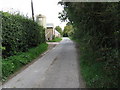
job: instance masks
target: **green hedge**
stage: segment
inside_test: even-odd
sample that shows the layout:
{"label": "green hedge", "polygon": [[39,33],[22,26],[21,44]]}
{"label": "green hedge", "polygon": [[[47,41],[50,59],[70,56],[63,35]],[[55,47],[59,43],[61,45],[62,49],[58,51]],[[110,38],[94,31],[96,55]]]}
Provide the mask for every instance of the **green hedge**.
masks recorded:
{"label": "green hedge", "polygon": [[3,41],[2,42],[2,46],[5,47],[5,51],[4,49],[2,53],[4,58],[5,57],[6,57],[14,55],[18,52],[24,52],[28,50],[28,49],[36,46],[45,41],[44,31],[45,31],[42,26],[40,26],[35,22],[32,21],[32,20],[18,14],[10,14],[5,12],[0,12],[1,13],[2,13],[2,37]]}
{"label": "green hedge", "polygon": [[23,66],[27,64],[37,57],[46,50],[47,50],[48,44],[44,43],[42,44],[41,44],[34,48],[29,49],[27,52],[21,52],[20,54],[20,51],[17,55],[11,56],[7,58],[2,60],[2,81],[5,81],[7,78],[9,76],[14,73],[14,72],[18,70]]}
{"label": "green hedge", "polygon": [[87,87],[90,88],[118,88],[119,86],[120,80],[119,75],[120,77],[120,53],[119,55],[120,49],[120,8],[120,2],[111,3],[101,2],[79,3],[63,2],[65,3],[60,2],[61,5],[64,5],[64,11],[60,13],[60,14],[59,18],[64,21],[68,19],[70,21],[74,28],[72,37],[78,40],[80,47],[80,60],[81,72],[86,82]]}

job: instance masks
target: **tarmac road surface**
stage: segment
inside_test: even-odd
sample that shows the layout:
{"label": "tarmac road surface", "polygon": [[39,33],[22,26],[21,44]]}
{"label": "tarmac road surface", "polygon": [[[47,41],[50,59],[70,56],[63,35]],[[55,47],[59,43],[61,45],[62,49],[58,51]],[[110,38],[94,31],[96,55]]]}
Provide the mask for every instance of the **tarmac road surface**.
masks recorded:
{"label": "tarmac road surface", "polygon": [[81,83],[83,82],[80,78],[81,74],[80,76],[79,71],[77,57],[77,52],[75,47],[75,43],[68,38],[63,38],[63,40],[57,45],[52,49],[48,51],[45,55],[40,58],[35,62],[24,70],[15,76],[3,85],[2,88],[82,88],[85,86]]}

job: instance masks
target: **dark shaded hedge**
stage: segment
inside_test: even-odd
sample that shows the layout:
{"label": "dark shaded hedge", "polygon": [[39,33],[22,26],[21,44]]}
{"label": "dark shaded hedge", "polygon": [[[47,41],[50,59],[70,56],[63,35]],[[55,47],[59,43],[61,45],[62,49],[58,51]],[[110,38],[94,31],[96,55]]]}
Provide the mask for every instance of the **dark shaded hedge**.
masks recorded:
{"label": "dark shaded hedge", "polygon": [[120,85],[120,39],[120,2],[116,2],[112,3],[108,2],[89,2],[91,3],[83,2],[58,2],[64,7],[64,11],[60,13],[60,15],[59,17],[62,21],[69,20],[73,26],[74,30],[72,37],[77,41],[80,47],[80,59],[81,73],[83,76],[86,82],[87,87],[90,88],[118,88]]}
{"label": "dark shaded hedge", "polygon": [[5,47],[5,50],[3,50],[2,55],[4,57],[6,57],[14,55],[18,52],[24,52],[28,50],[30,48],[37,46],[41,43],[45,42],[45,36],[44,31],[45,31],[43,27],[38,25],[37,23],[32,21],[32,20],[20,15],[21,14],[10,14],[5,12],[1,12],[2,14],[2,37],[3,41],[2,42],[2,46]]}

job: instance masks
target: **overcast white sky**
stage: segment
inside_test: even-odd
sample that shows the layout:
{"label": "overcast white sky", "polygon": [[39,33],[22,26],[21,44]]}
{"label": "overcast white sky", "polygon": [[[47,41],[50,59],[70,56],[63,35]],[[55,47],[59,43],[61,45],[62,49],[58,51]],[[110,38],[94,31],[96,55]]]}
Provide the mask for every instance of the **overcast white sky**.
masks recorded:
{"label": "overcast white sky", "polygon": [[[61,1],[59,0],[33,0],[34,8],[34,14],[36,15],[41,14],[46,16],[47,22],[48,23],[53,23],[55,27],[56,26],[58,25],[62,27],[62,28],[64,27],[66,23],[61,22],[63,23],[61,23],[58,17],[58,13],[62,11],[63,9],[61,5],[57,5],[58,1]],[[13,10],[18,11],[19,11],[23,14],[25,15],[27,14],[30,18],[31,16],[31,0],[0,0],[0,10],[7,11],[12,9],[13,7]]]}

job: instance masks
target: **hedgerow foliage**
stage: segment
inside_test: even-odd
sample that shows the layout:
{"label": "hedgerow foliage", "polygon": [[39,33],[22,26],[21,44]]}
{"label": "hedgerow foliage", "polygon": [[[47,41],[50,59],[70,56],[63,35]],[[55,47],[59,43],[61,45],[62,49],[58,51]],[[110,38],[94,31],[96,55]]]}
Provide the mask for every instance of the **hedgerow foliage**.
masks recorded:
{"label": "hedgerow foliage", "polygon": [[120,8],[120,2],[112,3],[93,2],[91,3],[73,2],[60,2],[60,4],[64,6],[64,9],[62,13],[60,13],[60,17],[59,18],[64,21],[67,20],[69,20],[73,26],[74,28],[74,32],[73,37],[78,40],[78,41],[80,44],[80,49],[81,55],[80,53],[81,59],[81,65],[83,69],[83,74],[85,78],[87,86],[90,87],[96,88],[103,87],[119,87],[120,79],[117,78],[119,78],[120,70],[120,53],[119,55],[120,49]]}
{"label": "hedgerow foliage", "polygon": [[44,43],[41,44],[36,47],[30,49],[26,52],[17,53],[17,55],[11,56],[2,60],[2,81],[4,81],[12,74],[20,69],[20,68],[29,63],[41,54],[45,51],[47,50],[48,44]]}
{"label": "hedgerow foliage", "polygon": [[3,50],[2,55],[3,57],[7,57],[13,55],[14,55],[18,52],[24,52],[28,50],[28,49],[36,46],[45,41],[44,31],[43,27],[38,25],[37,23],[32,21],[32,20],[20,15],[21,14],[12,14],[4,12],[0,12],[2,13],[2,39],[3,39],[2,43],[2,47],[5,47],[5,50]]}

